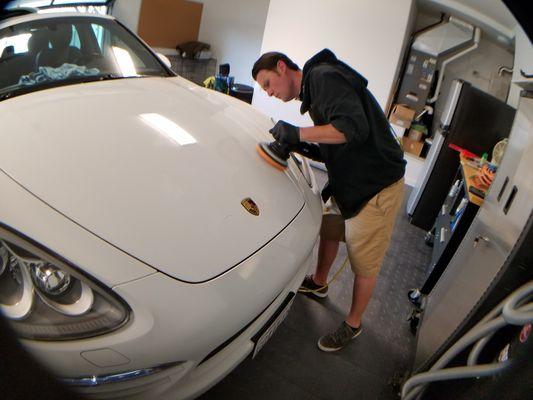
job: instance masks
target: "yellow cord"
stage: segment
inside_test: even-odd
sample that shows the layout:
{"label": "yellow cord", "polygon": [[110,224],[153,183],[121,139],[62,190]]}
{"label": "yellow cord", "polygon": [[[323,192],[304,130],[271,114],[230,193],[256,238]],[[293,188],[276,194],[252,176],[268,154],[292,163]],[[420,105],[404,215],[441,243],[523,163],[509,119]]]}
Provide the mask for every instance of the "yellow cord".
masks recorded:
{"label": "yellow cord", "polygon": [[346,266],[348,261],[348,256],[346,256],[341,267],[338,270],[330,281],[323,286],[317,289],[303,289],[301,288],[297,291],[300,293],[315,293],[326,288],[335,281]]}

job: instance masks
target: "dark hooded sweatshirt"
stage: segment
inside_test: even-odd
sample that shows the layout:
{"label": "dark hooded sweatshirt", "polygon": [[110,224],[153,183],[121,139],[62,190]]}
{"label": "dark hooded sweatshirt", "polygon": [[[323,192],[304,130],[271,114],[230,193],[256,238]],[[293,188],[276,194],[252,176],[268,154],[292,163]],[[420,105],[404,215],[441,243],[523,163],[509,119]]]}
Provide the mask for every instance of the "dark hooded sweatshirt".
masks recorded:
{"label": "dark hooded sweatshirt", "polygon": [[313,57],[304,65],[300,98],[302,102],[300,113],[303,114],[308,111],[315,125],[324,125],[331,124],[346,136],[346,144],[319,144],[321,157],[326,165],[329,181],[323,192],[324,201],[333,195],[345,220],[355,216],[368,201],[380,191],[403,177],[405,170],[405,162],[402,151],[381,108],[367,88],[367,80],[357,72],[341,61],[329,49],[324,49]]}

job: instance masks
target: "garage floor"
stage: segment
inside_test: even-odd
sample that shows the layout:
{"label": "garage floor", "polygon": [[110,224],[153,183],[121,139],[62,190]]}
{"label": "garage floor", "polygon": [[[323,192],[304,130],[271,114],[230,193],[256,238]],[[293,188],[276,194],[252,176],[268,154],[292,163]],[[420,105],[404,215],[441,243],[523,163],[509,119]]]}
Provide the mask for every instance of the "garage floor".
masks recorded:
{"label": "garage floor", "polygon": [[[402,374],[409,370],[414,354],[415,341],[409,329],[408,317],[412,309],[406,295],[410,288],[419,287],[423,281],[425,268],[429,262],[431,249],[424,244],[424,231],[409,224],[405,212],[405,204],[411,188],[406,186],[403,206],[397,219],[391,244],[382,267],[375,292],[363,318],[364,331],[349,346],[336,353],[330,354],[321,352],[316,345],[318,338],[338,326],[350,306],[353,274],[347,267],[330,289],[328,298],[319,301],[299,294],[288,317],[254,360],[248,359],[222,381],[201,397],[201,399],[325,399],[397,399],[390,383],[396,373]],[[346,255],[345,249],[342,245],[332,270],[336,271],[341,265]],[[317,180],[323,184],[326,179],[325,173],[316,170]]]}

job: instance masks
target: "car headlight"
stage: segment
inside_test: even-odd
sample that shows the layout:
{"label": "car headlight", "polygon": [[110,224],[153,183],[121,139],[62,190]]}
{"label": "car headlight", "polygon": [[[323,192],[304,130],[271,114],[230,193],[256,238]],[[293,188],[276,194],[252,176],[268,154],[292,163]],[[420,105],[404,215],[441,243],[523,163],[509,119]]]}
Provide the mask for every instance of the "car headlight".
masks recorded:
{"label": "car headlight", "polygon": [[128,321],[130,312],[128,306],[114,294],[93,279],[85,275],[61,257],[53,255],[29,239],[25,240],[0,226],[0,309],[20,337],[37,340],[70,340],[90,337],[110,332],[122,326]]}

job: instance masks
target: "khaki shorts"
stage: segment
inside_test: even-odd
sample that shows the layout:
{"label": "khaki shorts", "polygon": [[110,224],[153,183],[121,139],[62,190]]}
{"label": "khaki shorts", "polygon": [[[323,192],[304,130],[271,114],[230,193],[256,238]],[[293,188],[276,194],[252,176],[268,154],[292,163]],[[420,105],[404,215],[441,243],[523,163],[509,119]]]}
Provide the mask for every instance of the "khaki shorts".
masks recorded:
{"label": "khaki shorts", "polygon": [[365,277],[374,277],[378,275],[385,253],[388,248],[398,210],[402,202],[404,187],[404,178],[385,188],[370,200],[357,215],[347,220],[342,218],[333,198],[328,201],[325,206],[320,234],[322,238],[329,240],[342,241],[346,242],[347,250],[352,269],[355,275]]}

